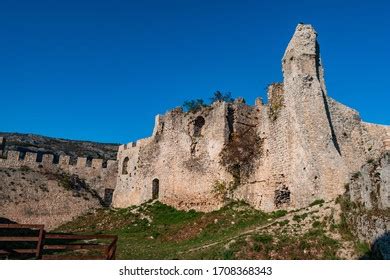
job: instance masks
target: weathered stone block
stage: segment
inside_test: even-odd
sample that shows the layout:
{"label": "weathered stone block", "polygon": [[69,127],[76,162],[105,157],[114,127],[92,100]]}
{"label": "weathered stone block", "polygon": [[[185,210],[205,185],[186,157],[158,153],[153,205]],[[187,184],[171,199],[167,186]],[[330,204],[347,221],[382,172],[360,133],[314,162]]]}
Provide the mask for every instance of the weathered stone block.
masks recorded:
{"label": "weathered stone block", "polygon": [[86,168],[87,162],[87,158],[79,157],[78,159],[77,157],[77,162],[76,166],[79,168]]}

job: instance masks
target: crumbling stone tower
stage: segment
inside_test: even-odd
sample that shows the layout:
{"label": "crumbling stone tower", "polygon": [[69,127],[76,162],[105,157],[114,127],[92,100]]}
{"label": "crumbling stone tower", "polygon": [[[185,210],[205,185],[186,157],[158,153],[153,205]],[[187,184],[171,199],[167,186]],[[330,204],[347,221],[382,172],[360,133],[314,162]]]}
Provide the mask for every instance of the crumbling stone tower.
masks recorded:
{"label": "crumbling stone tower", "polygon": [[121,146],[118,152],[119,172],[114,197],[114,207],[124,207],[139,204],[152,199],[156,199],[180,209],[207,211],[215,210],[225,203],[225,199],[241,199],[258,209],[269,211],[277,209],[291,209],[305,206],[317,199],[331,200],[343,193],[350,174],[357,171],[369,159],[378,157],[384,150],[383,144],[390,127],[362,122],[358,112],[330,98],[327,93],[316,32],[311,25],[299,24],[287,48],[282,61],[284,82],[270,85],[268,89],[268,105],[258,99],[254,106],[248,106],[241,98],[232,103],[219,102],[195,112],[187,112],[177,109],[156,118],[156,125],[152,137]]}
{"label": "crumbling stone tower", "polygon": [[311,25],[299,25],[286,50],[282,61],[284,78],[283,87],[284,104],[285,108],[280,117],[283,123],[279,123],[283,130],[278,136],[284,138],[284,144],[288,147],[280,147],[289,151],[281,156],[289,156],[281,171],[288,179],[287,184],[291,186],[291,192],[295,193],[295,205],[305,205],[317,197],[329,199],[340,193],[340,188],[347,179],[348,171],[343,161],[340,147],[333,124],[332,116],[330,111],[327,93],[324,80],[324,72],[321,62],[319,46],[317,42],[317,34]]}

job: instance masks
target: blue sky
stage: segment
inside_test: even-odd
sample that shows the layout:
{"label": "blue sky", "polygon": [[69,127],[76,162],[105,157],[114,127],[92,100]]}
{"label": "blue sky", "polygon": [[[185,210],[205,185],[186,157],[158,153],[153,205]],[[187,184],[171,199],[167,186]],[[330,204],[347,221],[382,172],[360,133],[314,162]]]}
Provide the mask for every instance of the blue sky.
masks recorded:
{"label": "blue sky", "polygon": [[390,99],[388,83],[390,59],[389,50],[390,36],[389,1],[318,1],[176,0],[146,1],[114,0],[60,0],[54,1],[32,0],[0,0],[0,131],[33,133],[56,137],[122,143],[149,136],[153,130],[154,116],[180,105],[186,100],[198,98],[208,99],[216,90],[229,91],[235,96],[242,96],[252,105],[257,96],[265,96],[266,84],[282,80],[281,58],[298,22],[311,23],[318,32],[329,95],[360,112],[363,120],[390,125]]}

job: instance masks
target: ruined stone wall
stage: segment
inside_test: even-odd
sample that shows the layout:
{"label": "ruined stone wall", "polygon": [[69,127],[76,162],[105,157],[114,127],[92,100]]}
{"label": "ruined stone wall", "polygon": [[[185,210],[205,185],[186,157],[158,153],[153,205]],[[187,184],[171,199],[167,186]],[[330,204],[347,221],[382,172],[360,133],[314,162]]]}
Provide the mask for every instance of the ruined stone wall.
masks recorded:
{"label": "ruined stone wall", "polygon": [[[286,115],[283,84],[271,84],[268,89],[268,104],[263,104],[262,100],[258,99],[254,108],[255,114],[257,136],[261,141],[261,145],[255,154],[255,166],[253,172],[248,180],[242,182],[236,193],[236,198],[246,201],[254,207],[260,209],[267,211],[272,211],[276,208],[286,208],[290,207],[290,194],[287,186],[291,185],[287,181],[290,160],[288,137],[283,137],[288,130],[289,126],[289,119]],[[275,200],[277,195],[281,196],[280,202],[276,207]]]}
{"label": "ruined stone wall", "polygon": [[[367,160],[368,155],[363,134],[363,126],[358,112],[328,97],[328,101],[333,125],[335,133],[335,138],[338,144],[340,151],[340,153],[351,173],[359,169]],[[370,141],[377,141],[374,139],[370,139]]]}
{"label": "ruined stone wall", "polygon": [[123,207],[144,202],[153,199],[153,185],[158,180],[159,193],[158,200],[181,209],[194,209],[202,211],[210,211],[220,207],[221,203],[213,194],[213,186],[217,180],[231,181],[232,177],[220,163],[220,154],[229,136],[228,121],[226,117],[228,109],[226,103],[216,103],[211,107],[207,107],[196,113],[186,113],[179,109],[170,112],[166,115],[157,117],[154,133],[152,137],[128,144],[120,147],[118,153],[119,171],[117,184],[114,196],[114,207]]}
{"label": "ruined stone wall", "polygon": [[207,211],[216,209],[225,203],[213,195],[217,181],[220,188],[228,186],[232,194],[230,198],[244,200],[256,208],[268,211],[299,208],[309,204],[318,199],[331,200],[342,194],[351,174],[357,171],[368,159],[378,157],[383,151],[383,140],[390,131],[390,127],[363,123],[356,111],[341,104],[329,97],[327,93],[317,36],[312,26],[299,24],[282,60],[284,82],[271,84],[268,89],[268,105],[258,99],[255,106],[248,106],[241,98],[231,103],[219,102],[196,113],[185,113],[179,108],[157,118],[153,137],[121,146],[118,153],[119,171],[116,190],[114,196],[114,206],[125,207],[153,199],[153,184],[158,180],[160,191],[158,199],[177,208]]}
{"label": "ruined stone wall", "polygon": [[377,160],[370,159],[366,164],[362,166],[360,170],[356,172],[351,176],[351,180],[348,187],[348,192],[351,201],[361,204],[361,206],[368,210],[377,209],[382,210],[386,210],[390,209],[390,152],[386,152]]}
{"label": "ruined stone wall", "polygon": [[66,178],[62,175],[39,171],[35,171],[25,168],[0,168],[0,219],[25,224],[44,224],[47,230],[53,230],[59,226],[89,212],[102,207],[101,200],[97,198],[95,193],[85,184],[81,180]]}
{"label": "ruined stone wall", "polygon": [[88,184],[96,190],[103,199],[105,189],[115,189],[117,174],[117,161],[109,160],[103,167],[103,160],[99,159],[93,159],[89,167],[87,164],[87,158],[77,158],[77,164],[72,166],[69,162],[70,158],[69,156],[59,156],[59,163],[54,163],[54,156],[49,154],[44,154],[41,161],[38,160],[38,154],[34,153],[28,153],[23,154],[17,151],[8,151],[3,154],[3,158],[0,158],[0,168],[14,168],[27,167],[33,170],[40,171],[48,171],[56,173],[65,172],[69,174],[74,174],[85,180]]}
{"label": "ruined stone wall", "polygon": [[386,142],[388,143],[390,136],[390,126],[380,125],[370,123],[362,122],[363,140],[365,148],[366,154],[368,154],[368,159],[374,159],[381,155],[386,147]]}

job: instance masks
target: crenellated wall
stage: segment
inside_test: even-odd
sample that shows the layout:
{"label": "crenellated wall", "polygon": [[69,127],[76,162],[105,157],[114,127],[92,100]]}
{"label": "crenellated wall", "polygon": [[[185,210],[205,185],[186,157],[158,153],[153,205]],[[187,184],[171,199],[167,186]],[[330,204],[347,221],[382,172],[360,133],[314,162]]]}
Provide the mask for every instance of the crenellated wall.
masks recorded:
{"label": "crenellated wall", "polygon": [[2,158],[0,158],[0,167],[7,168],[14,168],[27,167],[33,170],[41,171],[60,172],[77,175],[82,179],[86,180],[87,183],[98,192],[103,199],[105,189],[115,189],[117,174],[117,162],[113,160],[108,160],[104,165],[102,159],[92,159],[91,165],[87,164],[88,160],[81,157],[77,158],[77,162],[76,165],[70,165],[70,156],[60,156],[58,163],[54,163],[54,156],[50,154],[46,154],[42,155],[41,162],[38,158],[38,154],[29,152],[25,153],[21,153],[18,151],[5,151]]}

